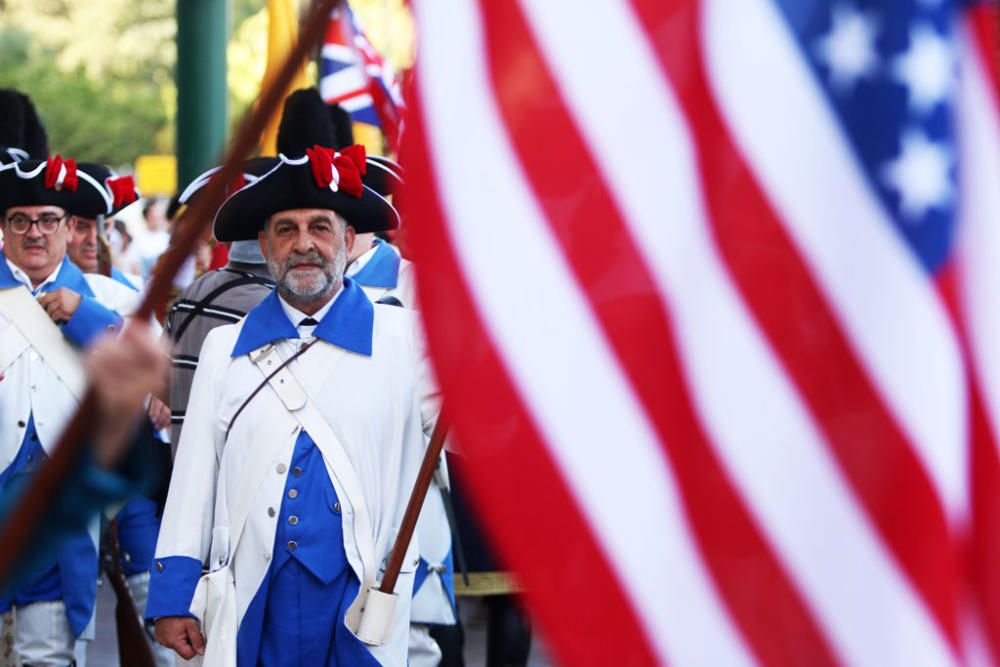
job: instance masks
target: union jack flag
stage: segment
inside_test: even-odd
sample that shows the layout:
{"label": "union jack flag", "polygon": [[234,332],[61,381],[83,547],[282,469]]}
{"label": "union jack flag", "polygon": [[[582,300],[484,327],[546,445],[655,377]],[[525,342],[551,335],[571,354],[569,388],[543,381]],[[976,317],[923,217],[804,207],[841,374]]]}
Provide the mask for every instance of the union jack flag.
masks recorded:
{"label": "union jack flag", "polygon": [[412,0],[420,38],[406,144],[408,222],[429,344],[469,468],[471,489],[504,557],[518,571],[529,604],[561,665],[785,666],[1000,665],[1000,94],[996,5],[945,0],[468,0]]}
{"label": "union jack flag", "polygon": [[385,62],[369,41],[346,0],[332,11],[321,53],[319,92],[327,104],[339,104],[352,115],[353,120],[381,127],[391,150],[397,150],[402,127],[404,107],[393,68]]}

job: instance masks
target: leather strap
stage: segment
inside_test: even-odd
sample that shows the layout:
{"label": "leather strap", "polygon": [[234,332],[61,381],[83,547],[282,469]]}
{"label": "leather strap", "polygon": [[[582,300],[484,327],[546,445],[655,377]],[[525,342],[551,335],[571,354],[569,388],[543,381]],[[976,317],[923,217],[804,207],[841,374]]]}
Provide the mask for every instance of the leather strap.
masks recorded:
{"label": "leather strap", "polygon": [[61,331],[38,302],[32,296],[26,287],[20,286],[14,288],[0,289],[0,310],[20,332],[30,345],[53,370],[76,399],[81,400],[86,387],[86,374],[77,350],[66,341]]}

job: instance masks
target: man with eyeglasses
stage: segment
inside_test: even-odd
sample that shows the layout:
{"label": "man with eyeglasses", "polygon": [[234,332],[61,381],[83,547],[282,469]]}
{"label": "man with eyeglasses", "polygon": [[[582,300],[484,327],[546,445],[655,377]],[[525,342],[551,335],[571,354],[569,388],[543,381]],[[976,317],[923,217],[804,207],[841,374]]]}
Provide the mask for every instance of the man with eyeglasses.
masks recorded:
{"label": "man with eyeglasses", "polygon": [[[104,276],[83,273],[67,257],[67,243],[79,216],[90,218],[109,214],[138,195],[129,179],[119,179],[101,165],[79,164],[58,156],[45,160],[24,160],[0,168],[0,223],[5,243],[0,255],[0,372],[5,378],[0,384],[0,491],[43,464],[68,420],[77,409],[85,380],[78,353],[101,334],[120,329],[122,318],[138,303],[138,293]],[[51,667],[84,663],[86,640],[93,636],[92,622],[98,572],[96,521],[93,529],[70,536],[53,557],[39,562],[2,601],[4,607],[14,606],[16,619],[15,652],[24,665]]]}

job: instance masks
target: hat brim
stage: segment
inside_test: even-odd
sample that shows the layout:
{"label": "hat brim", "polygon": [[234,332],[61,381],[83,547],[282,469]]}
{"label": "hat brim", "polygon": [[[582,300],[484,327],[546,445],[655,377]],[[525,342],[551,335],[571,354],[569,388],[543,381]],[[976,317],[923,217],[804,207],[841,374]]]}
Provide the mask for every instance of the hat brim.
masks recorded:
{"label": "hat brim", "polygon": [[0,212],[19,206],[58,206],[70,214],[86,218],[94,218],[99,215],[107,215],[111,209],[112,199],[102,183],[110,171],[101,164],[83,163],[77,165],[78,184],[75,190],[46,188],[44,182],[46,161],[26,160],[0,167]]}
{"label": "hat brim", "polygon": [[214,234],[217,239],[224,242],[256,239],[268,220],[278,212],[300,209],[322,209],[334,211],[359,233],[386,231],[399,227],[399,213],[385,198],[366,186],[359,198],[345,192],[317,186],[307,159],[291,160],[280,156],[272,170],[257,180],[234,193],[221,205],[214,222]]}

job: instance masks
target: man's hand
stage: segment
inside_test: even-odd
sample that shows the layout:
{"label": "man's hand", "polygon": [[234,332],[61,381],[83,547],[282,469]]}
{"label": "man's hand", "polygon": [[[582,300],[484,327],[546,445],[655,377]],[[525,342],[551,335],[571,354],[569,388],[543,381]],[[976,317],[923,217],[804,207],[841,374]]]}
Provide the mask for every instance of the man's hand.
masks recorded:
{"label": "man's hand", "polygon": [[95,429],[96,456],[99,466],[112,467],[127,447],[135,424],[135,416],[143,410],[145,400],[164,380],[168,364],[167,355],[146,323],[130,322],[118,338],[106,336],[93,346],[86,358],[87,372],[98,398],[97,425]]}
{"label": "man's hand", "polygon": [[148,410],[148,415],[157,430],[161,430],[170,426],[171,422],[171,412],[169,407],[161,400],[154,395],[151,398]]}
{"label": "man's hand", "polygon": [[163,617],[155,620],[155,637],[160,644],[173,650],[183,659],[189,660],[198,655],[205,655],[205,639],[200,630],[196,620],[189,617]]}
{"label": "man's hand", "polygon": [[63,287],[51,292],[45,293],[38,297],[38,301],[45,309],[52,320],[57,323],[69,321],[79,306],[82,300],[81,295],[67,288]]}

